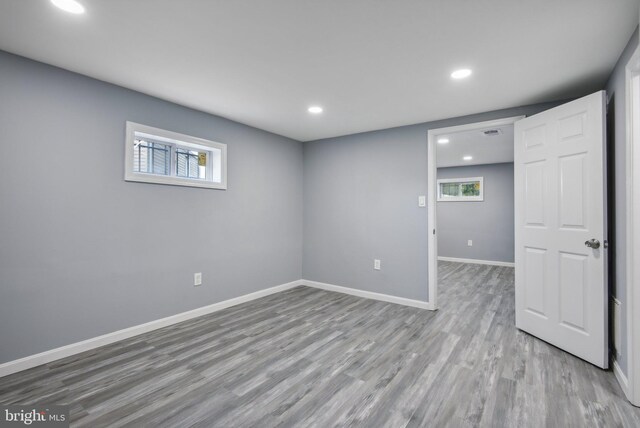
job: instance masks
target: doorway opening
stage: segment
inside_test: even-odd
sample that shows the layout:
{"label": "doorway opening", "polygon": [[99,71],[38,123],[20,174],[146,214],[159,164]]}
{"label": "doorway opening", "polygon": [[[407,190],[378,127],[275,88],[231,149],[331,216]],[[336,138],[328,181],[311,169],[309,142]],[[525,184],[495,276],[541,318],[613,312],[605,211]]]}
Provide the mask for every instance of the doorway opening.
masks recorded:
{"label": "doorway opening", "polygon": [[514,266],[514,123],[525,116],[517,116],[495,120],[428,130],[428,208],[429,300],[435,310],[438,306],[438,262],[447,263],[447,272],[455,268],[454,263],[466,263],[480,265]]}
{"label": "doorway opening", "polygon": [[[605,147],[606,92],[600,91],[524,118],[510,118],[515,132],[511,145],[513,152],[513,192],[515,324],[516,328],[603,369],[609,368],[608,319],[606,188]],[[438,296],[438,256],[442,257],[443,217],[439,211],[443,195],[456,198],[467,196],[485,200],[490,187],[476,174],[471,177],[461,178],[452,186],[445,188],[438,181],[439,144],[450,144],[453,140],[447,135],[480,128],[484,126],[493,127],[507,124],[491,122],[430,131],[428,148],[429,210],[429,261],[430,299],[436,307]],[[477,228],[487,227],[479,215],[468,208],[462,216]],[[459,282],[479,283],[473,274],[460,277]],[[462,161],[474,160],[472,153],[463,153]]]}

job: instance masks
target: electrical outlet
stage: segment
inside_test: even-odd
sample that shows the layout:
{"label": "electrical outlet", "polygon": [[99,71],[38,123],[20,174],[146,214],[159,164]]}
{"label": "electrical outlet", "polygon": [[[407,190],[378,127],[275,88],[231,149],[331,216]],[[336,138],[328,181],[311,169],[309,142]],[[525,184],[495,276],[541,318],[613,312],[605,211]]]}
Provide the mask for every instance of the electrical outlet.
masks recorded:
{"label": "electrical outlet", "polygon": [[467,244],[470,248],[473,244],[473,241],[472,240],[468,240]]}
{"label": "electrical outlet", "polygon": [[202,283],[202,273],[194,273],[194,286],[200,286]]}
{"label": "electrical outlet", "polygon": [[374,259],[374,270],[380,270],[381,268],[381,261],[378,259]]}

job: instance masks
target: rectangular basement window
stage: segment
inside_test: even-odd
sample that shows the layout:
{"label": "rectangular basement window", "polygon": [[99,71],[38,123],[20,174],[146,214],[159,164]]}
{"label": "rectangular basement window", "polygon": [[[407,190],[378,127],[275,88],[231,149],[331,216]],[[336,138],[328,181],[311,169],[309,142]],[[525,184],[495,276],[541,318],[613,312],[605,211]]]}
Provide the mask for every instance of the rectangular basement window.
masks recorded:
{"label": "rectangular basement window", "polygon": [[437,180],[437,187],[438,191],[437,196],[437,201],[483,201],[483,193],[484,189],[483,184],[483,177],[472,177],[470,178],[464,178],[442,179]]}
{"label": "rectangular basement window", "polygon": [[219,143],[203,139],[127,121],[126,125],[125,180],[129,181],[219,189],[227,189],[226,152],[226,144]]}

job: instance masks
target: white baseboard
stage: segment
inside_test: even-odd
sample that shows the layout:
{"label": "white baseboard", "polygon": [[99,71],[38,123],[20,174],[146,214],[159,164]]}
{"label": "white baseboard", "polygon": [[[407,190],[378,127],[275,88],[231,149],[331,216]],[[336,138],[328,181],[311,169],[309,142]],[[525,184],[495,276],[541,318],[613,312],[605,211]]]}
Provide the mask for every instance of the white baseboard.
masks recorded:
{"label": "white baseboard", "polygon": [[424,309],[435,310],[430,302],[421,301],[361,290],[313,281],[303,280],[297,280],[266,289],[167,317],[106,334],[15,360],[0,364],[0,378],[18,372],[110,344],[168,326],[215,312],[233,306],[293,288],[297,286],[304,285],[315,288],[408,306]]}
{"label": "white baseboard", "polygon": [[0,364],[0,377],[8,375],[93,349],[158,329],[208,314],[233,306],[293,288],[304,283],[300,280],[291,282],[255,292],[178,314],[131,327],[50,350],[37,354]]}
{"label": "white baseboard", "polygon": [[492,261],[475,259],[454,258],[450,257],[442,257],[438,256],[438,261],[445,261],[463,263],[479,264],[486,265],[490,265],[510,267],[515,267],[515,263],[511,262]]}
{"label": "white baseboard", "polygon": [[331,291],[382,301],[429,310],[435,310],[432,303],[428,302],[393,296],[385,294],[367,291],[320,282],[307,280],[302,280],[300,284],[316,288]]}
{"label": "white baseboard", "polygon": [[613,362],[613,370],[614,374],[624,393],[626,397],[629,397],[629,385],[628,380],[626,376],[622,371],[617,361],[615,359]]}

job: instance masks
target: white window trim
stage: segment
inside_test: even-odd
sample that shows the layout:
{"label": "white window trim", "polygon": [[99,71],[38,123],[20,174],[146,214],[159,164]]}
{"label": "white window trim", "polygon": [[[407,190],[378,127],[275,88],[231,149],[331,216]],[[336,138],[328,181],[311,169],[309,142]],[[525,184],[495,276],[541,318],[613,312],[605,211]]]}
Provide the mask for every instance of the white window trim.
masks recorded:
{"label": "white window trim", "polygon": [[[205,188],[227,190],[227,145],[225,144],[149,126],[127,121],[126,126],[125,151],[125,181],[140,182],[159,184]],[[217,182],[179,177],[174,175],[168,176],[134,172],[133,167],[135,133],[141,133],[148,134],[155,141],[175,146],[205,150],[218,149],[221,154],[221,181]],[[207,174],[212,174],[212,158],[208,155],[207,168]],[[170,166],[172,172],[175,165],[172,151]]]}
{"label": "white window trim", "polygon": [[[483,177],[471,177],[467,178],[437,179],[437,202],[475,202],[484,200],[484,188]],[[463,183],[470,182],[473,181],[478,181],[480,184],[480,194],[476,196],[445,197],[441,196],[440,185],[448,183]]]}

